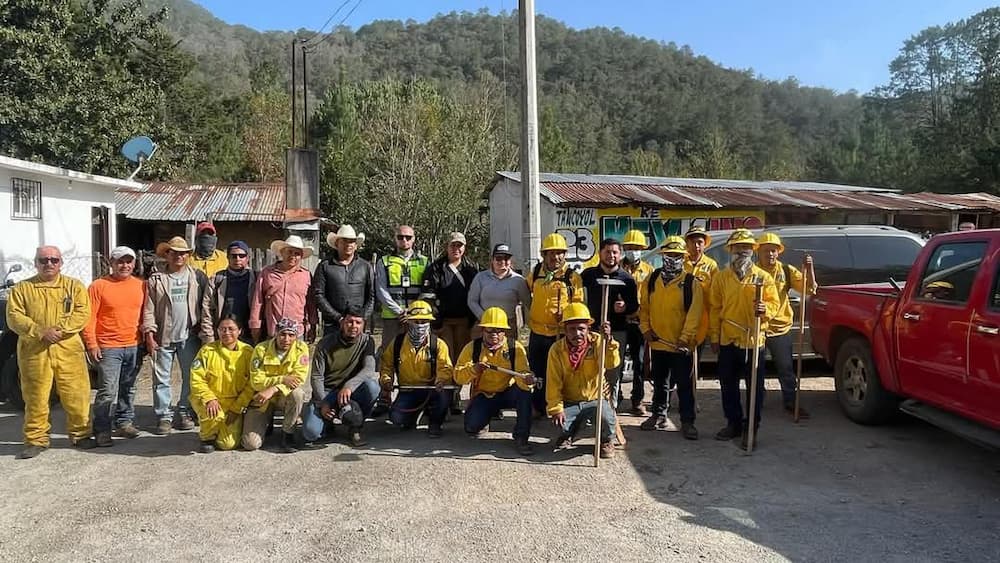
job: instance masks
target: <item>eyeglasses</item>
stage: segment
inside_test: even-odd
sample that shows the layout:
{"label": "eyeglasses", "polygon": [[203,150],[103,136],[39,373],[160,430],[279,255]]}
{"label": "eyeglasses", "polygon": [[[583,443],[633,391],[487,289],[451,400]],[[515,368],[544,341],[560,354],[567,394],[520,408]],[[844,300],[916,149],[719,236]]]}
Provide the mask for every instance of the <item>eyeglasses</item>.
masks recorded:
{"label": "eyeglasses", "polygon": [[38,264],[59,264],[63,260],[59,257],[40,257],[35,259]]}
{"label": "eyeglasses", "polygon": [[238,259],[247,258],[248,254],[244,253],[230,253],[229,256],[230,259]]}
{"label": "eyeglasses", "polygon": [[408,240],[406,241],[413,239],[413,235],[396,235],[396,240]]}

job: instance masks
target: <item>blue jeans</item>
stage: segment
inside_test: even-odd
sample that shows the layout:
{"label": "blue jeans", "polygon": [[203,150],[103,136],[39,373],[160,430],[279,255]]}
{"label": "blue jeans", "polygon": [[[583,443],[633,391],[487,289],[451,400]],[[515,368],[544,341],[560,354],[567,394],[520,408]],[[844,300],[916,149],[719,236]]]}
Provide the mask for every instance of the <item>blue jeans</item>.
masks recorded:
{"label": "blue jeans", "polygon": [[672,384],[676,386],[680,410],[680,418],[682,423],[693,423],[695,419],[695,410],[693,389],[691,379],[692,365],[692,356],[676,352],[651,350],[651,366],[653,385],[653,398],[651,408],[653,415],[663,415],[667,408],[669,393],[669,388]]}
{"label": "blue jeans", "polygon": [[[597,411],[597,400],[577,403],[565,403],[563,411],[565,416],[563,427],[563,433],[574,437],[581,423],[595,420]],[[614,432],[616,417],[614,410],[606,399],[602,399],[603,403],[602,410],[601,443],[605,443],[610,441]]]}
{"label": "blue jeans", "polygon": [[[724,415],[730,425],[737,426],[744,426],[749,416],[744,413],[740,396],[739,382],[742,378],[746,384],[748,406],[751,386],[750,379],[752,356],[753,351],[744,349],[734,345],[720,346],[717,369],[720,382]],[[764,384],[765,368],[763,359],[763,346],[755,351],[759,357],[757,376],[757,389],[755,419],[755,427],[759,426],[765,389]]]}
{"label": "blue jeans", "polygon": [[389,417],[391,422],[396,425],[405,428],[415,427],[416,423],[421,411],[426,412],[431,425],[439,425],[443,423],[447,415],[452,396],[452,390],[443,390],[439,392],[433,389],[400,390],[391,406]]}
{"label": "blue jeans", "polygon": [[[337,394],[341,389],[331,390],[323,400],[334,407],[335,415],[351,430],[359,430],[363,427],[364,419],[369,417],[379,395],[380,389],[378,382],[372,379],[368,379],[352,392],[349,404],[351,408],[348,412],[359,413],[349,417],[343,408],[337,407]],[[310,402],[305,405],[302,416],[303,421],[302,430],[304,440],[309,442],[317,440],[324,435],[327,429],[328,421],[322,418],[319,409],[314,403]]]}
{"label": "blue jeans", "polygon": [[765,347],[770,353],[781,388],[782,399],[784,406],[793,406],[795,399],[796,378],[793,359],[793,344],[794,340],[793,331],[779,336],[768,336],[765,341]]}
{"label": "blue jeans", "polygon": [[170,407],[171,399],[171,371],[175,358],[179,361],[182,381],[181,394],[177,402],[177,410],[178,416],[190,416],[193,412],[190,406],[190,372],[191,366],[201,346],[200,341],[197,336],[191,335],[186,341],[173,343],[161,346],[152,354],[153,362],[153,392],[154,412],[160,421],[173,419]]}
{"label": "blue jeans", "polygon": [[530,436],[532,420],[532,393],[513,385],[506,390],[491,397],[481,393],[473,397],[468,404],[465,411],[464,426],[467,433],[473,434],[477,433],[487,426],[495,415],[502,409],[514,408],[518,414],[512,435],[515,440],[527,440]]}
{"label": "blue jeans", "polygon": [[546,413],[545,381],[549,350],[559,337],[553,336],[546,336],[530,332],[527,355],[530,370],[535,375],[535,381],[533,395],[533,403],[534,409],[542,413]]}
{"label": "blue jeans", "polygon": [[112,431],[112,418],[118,427],[132,423],[134,418],[134,405],[135,383],[139,367],[137,363],[138,351],[136,346],[101,349],[101,359],[98,365],[100,380],[94,403],[94,418],[93,429],[95,433],[108,432]]}

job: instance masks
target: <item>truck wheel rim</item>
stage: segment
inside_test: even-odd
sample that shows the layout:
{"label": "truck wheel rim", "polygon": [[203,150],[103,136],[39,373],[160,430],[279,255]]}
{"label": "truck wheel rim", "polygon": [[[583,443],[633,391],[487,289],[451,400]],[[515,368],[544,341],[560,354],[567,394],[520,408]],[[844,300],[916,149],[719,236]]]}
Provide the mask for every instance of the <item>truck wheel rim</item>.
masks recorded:
{"label": "truck wheel rim", "polygon": [[863,360],[856,356],[851,356],[846,363],[842,374],[843,388],[846,394],[846,398],[853,403],[860,403],[864,401],[867,384],[867,372],[865,364]]}

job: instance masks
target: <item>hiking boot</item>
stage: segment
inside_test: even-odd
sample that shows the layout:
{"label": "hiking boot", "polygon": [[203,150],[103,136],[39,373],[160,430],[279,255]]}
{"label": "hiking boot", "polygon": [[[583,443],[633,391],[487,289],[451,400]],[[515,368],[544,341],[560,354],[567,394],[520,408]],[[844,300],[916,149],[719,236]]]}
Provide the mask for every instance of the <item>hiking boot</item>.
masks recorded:
{"label": "hiking boot", "polygon": [[657,415],[653,414],[640,425],[640,430],[649,431],[656,429],[662,429],[666,427],[666,416],[662,415]]}
{"label": "hiking boot", "polygon": [[516,439],[515,442],[515,447],[518,453],[523,456],[529,456],[533,455],[534,451],[533,447],[527,439]]}
{"label": "hiking boot", "polygon": [[281,437],[280,448],[280,453],[294,453],[298,452],[295,442],[296,442],[294,434],[283,432]]}
{"label": "hiking boot", "polygon": [[[811,417],[810,413],[806,409],[800,405],[799,408],[799,419],[802,420],[810,419]],[[794,417],[795,410],[794,408],[794,404],[790,404],[784,405],[784,409],[789,415]]]}
{"label": "hiking boot", "polygon": [[698,432],[693,423],[682,423],[681,432],[682,436],[686,439],[691,440],[698,440]]}
{"label": "hiking boot", "polygon": [[98,447],[112,447],[113,445],[112,436],[110,432],[100,432],[96,434],[96,443]]}
{"label": "hiking boot", "polygon": [[195,425],[194,421],[191,417],[187,415],[183,415],[180,419],[176,426],[178,430],[185,431],[194,429]]}
{"label": "hiking boot", "polygon": [[629,409],[628,413],[632,416],[639,417],[647,416],[647,412],[641,403],[633,403],[633,406]]}
{"label": "hiking boot", "polygon": [[603,442],[600,446],[600,450],[599,454],[601,459],[610,459],[614,457],[615,451],[614,446],[612,442],[608,441],[609,442]]}
{"label": "hiking boot", "polygon": [[160,420],[157,426],[152,433],[156,435],[169,435],[172,431],[172,424],[170,420],[164,419],[165,420]]}
{"label": "hiking boot", "polygon": [[36,457],[48,448],[44,446],[32,445],[28,445],[17,454],[17,459],[30,459]]}
{"label": "hiking boot", "polygon": [[214,440],[210,440],[206,441],[201,441],[197,452],[205,454],[212,453],[216,450],[215,449]]}
{"label": "hiking boot", "polygon": [[730,424],[725,427],[716,433],[715,439],[722,441],[735,439],[741,436],[742,432],[742,427],[739,425]]}
{"label": "hiking boot", "polygon": [[360,429],[352,429],[349,433],[349,442],[352,447],[357,448],[364,446],[368,444],[361,433]]}
{"label": "hiking boot", "polygon": [[115,431],[114,434],[115,436],[131,439],[138,437],[140,433],[136,427],[131,423],[118,427]]}
{"label": "hiking boot", "polygon": [[97,447],[98,443],[92,437],[88,437],[73,442],[72,446],[79,449],[84,450],[89,450]]}
{"label": "hiking boot", "polygon": [[429,438],[440,438],[442,435],[442,429],[441,424],[437,424],[431,423],[433,424],[429,424],[427,433]]}

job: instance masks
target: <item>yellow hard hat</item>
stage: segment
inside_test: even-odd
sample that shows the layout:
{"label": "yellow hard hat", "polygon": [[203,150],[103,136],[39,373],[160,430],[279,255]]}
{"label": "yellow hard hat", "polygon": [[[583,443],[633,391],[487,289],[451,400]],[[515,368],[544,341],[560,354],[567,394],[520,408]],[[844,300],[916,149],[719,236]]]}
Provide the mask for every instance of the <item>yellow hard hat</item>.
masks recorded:
{"label": "yellow hard hat", "polygon": [[944,289],[953,290],[955,286],[951,283],[946,281],[935,281],[926,285],[925,289],[929,290],[934,289]]}
{"label": "yellow hard hat", "polygon": [[737,229],[731,234],[726,243],[727,248],[736,244],[751,244],[755,251],[759,246],[752,233],[752,232],[746,229]]}
{"label": "yellow hard hat", "polygon": [[490,307],[485,310],[481,318],[478,326],[485,328],[504,329],[509,330],[510,328],[506,312],[501,307]]}
{"label": "yellow hard hat", "polygon": [[410,304],[405,314],[407,320],[424,320],[433,321],[434,317],[431,306],[426,301],[420,300],[416,300]]}
{"label": "yellow hard hat", "polygon": [[704,227],[698,226],[691,226],[685,235],[684,240],[696,236],[700,236],[704,238],[706,247],[710,246],[712,241],[712,237],[708,234]]}
{"label": "yellow hard hat", "polygon": [[567,251],[568,249],[566,239],[561,235],[557,233],[552,233],[544,238],[541,245],[541,252],[556,250]]}
{"label": "yellow hard hat", "polygon": [[625,236],[622,244],[627,246],[630,245],[640,246],[645,249],[647,246],[647,241],[644,232],[634,229],[627,232]]}
{"label": "yellow hard hat", "polygon": [[762,246],[766,244],[772,244],[777,246],[779,254],[783,253],[785,249],[780,238],[777,234],[770,232],[765,232],[760,235],[757,239],[758,246]]}
{"label": "yellow hard hat", "polygon": [[564,309],[562,321],[564,324],[575,321],[585,320],[589,323],[592,322],[591,314],[588,308],[585,304],[577,302],[572,302]]}
{"label": "yellow hard hat", "polygon": [[686,254],[686,244],[685,239],[676,235],[668,236],[660,248],[660,254]]}

